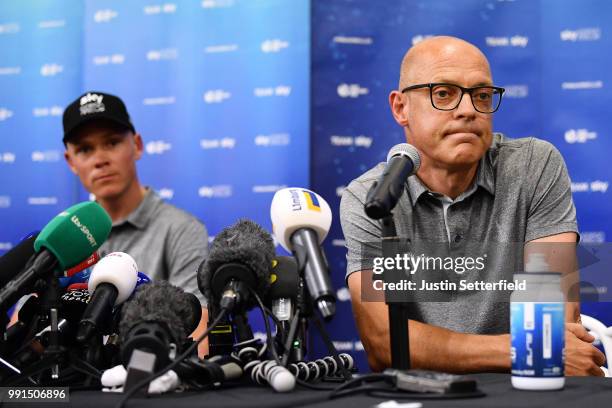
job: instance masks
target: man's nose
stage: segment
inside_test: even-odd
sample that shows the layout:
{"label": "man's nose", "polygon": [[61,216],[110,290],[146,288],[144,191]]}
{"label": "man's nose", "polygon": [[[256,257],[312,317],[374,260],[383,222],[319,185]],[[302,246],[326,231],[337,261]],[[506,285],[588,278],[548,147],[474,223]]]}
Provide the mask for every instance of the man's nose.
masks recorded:
{"label": "man's nose", "polygon": [[462,96],[459,104],[455,111],[455,115],[459,117],[472,117],[476,115],[476,111],[472,102],[471,96],[469,93],[465,92]]}
{"label": "man's nose", "polygon": [[107,153],[104,149],[97,148],[94,152],[94,165],[97,167],[102,167],[108,165],[109,161],[108,151]]}

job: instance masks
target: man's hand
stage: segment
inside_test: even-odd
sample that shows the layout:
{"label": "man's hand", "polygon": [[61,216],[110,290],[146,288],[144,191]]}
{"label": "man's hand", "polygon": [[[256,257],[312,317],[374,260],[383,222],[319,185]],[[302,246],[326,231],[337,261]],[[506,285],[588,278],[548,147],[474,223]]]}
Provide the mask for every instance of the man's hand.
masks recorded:
{"label": "man's hand", "polygon": [[605,376],[600,367],[605,364],[606,359],[604,354],[591,344],[595,340],[581,324],[565,322],[565,374],[568,376]]}

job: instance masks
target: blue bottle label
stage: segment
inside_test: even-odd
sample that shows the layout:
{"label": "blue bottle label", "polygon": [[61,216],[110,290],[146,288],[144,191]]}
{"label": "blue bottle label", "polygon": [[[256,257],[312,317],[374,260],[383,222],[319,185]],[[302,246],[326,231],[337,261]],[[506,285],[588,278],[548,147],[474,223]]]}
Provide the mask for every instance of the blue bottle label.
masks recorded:
{"label": "blue bottle label", "polygon": [[564,303],[557,303],[511,302],[511,341],[512,375],[526,377],[564,377]]}

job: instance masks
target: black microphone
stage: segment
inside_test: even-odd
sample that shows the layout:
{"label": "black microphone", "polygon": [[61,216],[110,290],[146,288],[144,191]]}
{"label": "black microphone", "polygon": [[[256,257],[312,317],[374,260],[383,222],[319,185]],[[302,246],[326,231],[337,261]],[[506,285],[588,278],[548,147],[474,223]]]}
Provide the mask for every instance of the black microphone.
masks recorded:
{"label": "black microphone", "polygon": [[416,148],[406,143],[402,143],[394,146],[389,152],[387,158],[387,165],[378,180],[374,182],[367,194],[365,206],[365,211],[368,216],[373,219],[380,219],[390,215],[404,191],[406,181],[408,177],[416,173],[420,166],[420,157]]}
{"label": "black microphone", "polygon": [[193,333],[199,325],[202,317],[202,306],[198,298],[192,293],[184,292],[184,294],[191,307],[192,312],[191,314],[191,318],[186,320],[186,325],[188,335],[189,334]]}
{"label": "black microphone", "polygon": [[30,296],[17,312],[17,320],[11,326],[6,329],[6,346],[3,355],[10,355],[21,346],[32,329],[32,324],[36,319],[40,309],[40,302],[38,297],[34,296]]}
{"label": "black microphone", "polygon": [[[294,311],[294,303],[298,295],[299,287],[299,275],[297,262],[294,257],[284,256],[277,256],[273,261],[270,278],[271,284],[267,294],[265,304],[269,306],[275,316],[282,324],[286,324],[292,318]],[[286,331],[289,327],[283,327]]]}
{"label": "black microphone", "polygon": [[[74,336],[77,325],[90,299],[90,293],[85,290],[70,290],[65,292],[60,296],[59,303],[60,310],[58,320],[58,327],[60,338],[60,343],[65,347],[70,348],[75,345],[74,340]],[[31,337],[26,337],[17,349],[10,355],[10,359],[16,367],[26,367],[41,359],[48,345],[51,326],[46,326],[41,329]],[[29,309],[35,306],[39,307],[38,302],[38,298],[32,296],[19,312],[20,320],[23,311],[27,305]],[[35,324],[40,322],[39,316],[34,314],[33,320]],[[32,304],[28,306],[31,300]]]}
{"label": "black microphone", "polygon": [[200,360],[197,356],[193,355],[180,362],[175,369],[176,373],[184,384],[190,385],[196,387],[214,386],[218,387],[227,382],[239,379],[243,373],[243,368],[228,356],[215,356],[206,360]]}
{"label": "black microphone", "polygon": [[32,232],[15,246],[3,255],[0,259],[0,287],[4,287],[12,279],[22,270],[26,267],[26,265],[35,252],[34,243],[39,233],[40,232]]}
{"label": "black microphone", "polygon": [[232,226],[221,231],[214,239],[208,257],[198,269],[198,287],[210,303],[223,309],[232,310],[236,307],[246,310],[255,306],[255,300],[249,296],[249,288],[263,298],[270,284],[270,269],[274,255],[274,245],[270,234],[257,224],[249,220],[241,220]]}
{"label": "black microphone", "polygon": [[[179,288],[165,281],[159,281],[143,285],[138,289],[132,299],[123,304],[119,326],[119,336],[122,364],[127,367],[134,351],[139,350],[155,355],[154,370],[156,371],[169,364],[173,357],[181,352],[188,336],[200,320],[199,316],[195,310],[191,296]],[[198,308],[200,315],[202,308]]]}

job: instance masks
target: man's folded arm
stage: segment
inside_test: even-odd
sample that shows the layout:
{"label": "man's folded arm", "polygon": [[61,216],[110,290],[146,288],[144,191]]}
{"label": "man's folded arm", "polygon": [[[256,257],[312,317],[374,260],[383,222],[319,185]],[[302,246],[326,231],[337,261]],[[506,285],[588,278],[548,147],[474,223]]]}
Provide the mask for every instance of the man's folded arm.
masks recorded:
{"label": "man's folded arm", "polygon": [[[508,372],[510,368],[510,338],[508,334],[500,335],[482,335],[458,333],[450,330],[409,319],[409,332],[411,368],[420,368],[455,373],[484,372]],[[368,357],[369,364],[375,372],[391,366],[389,335],[388,307],[383,301],[371,302],[362,302],[362,274],[373,274],[370,270],[351,273],[348,278],[349,289],[351,294],[353,311],[360,336]],[[370,281],[369,275],[365,280]]]}

